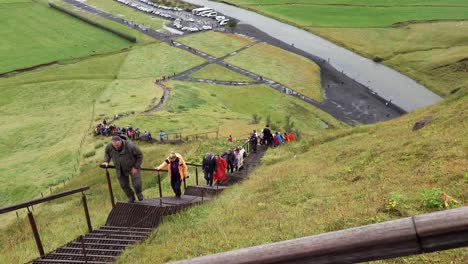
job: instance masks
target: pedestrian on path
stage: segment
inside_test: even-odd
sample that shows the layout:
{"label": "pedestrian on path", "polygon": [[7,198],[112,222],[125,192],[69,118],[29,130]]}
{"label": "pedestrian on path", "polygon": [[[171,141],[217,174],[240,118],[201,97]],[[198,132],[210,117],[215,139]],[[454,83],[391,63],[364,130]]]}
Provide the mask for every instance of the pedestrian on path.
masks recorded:
{"label": "pedestrian on path", "polygon": [[[140,172],[141,166],[143,159],[143,154],[137,145],[133,143],[129,140],[125,140],[118,136],[113,136],[111,142],[105,147],[104,162],[100,165],[107,167],[111,159],[114,164],[118,180],[122,189],[125,193],[128,199],[128,202],[133,203],[135,200],[135,192],[140,202],[144,199],[142,192],[142,184]],[[134,192],[130,187],[129,178],[131,175]]]}
{"label": "pedestrian on path", "polygon": [[161,142],[165,141],[164,140],[165,135],[166,135],[164,131],[162,130],[160,130],[159,137]]}
{"label": "pedestrian on path", "polygon": [[212,186],[213,184],[213,175],[217,168],[217,164],[213,154],[209,153],[206,153],[202,162],[202,171],[203,169],[205,179],[208,186]]}
{"label": "pedestrian on path", "polygon": [[168,176],[171,182],[171,186],[175,194],[176,198],[181,198],[181,184],[187,177],[188,173],[188,169],[187,165],[182,156],[178,153],[172,151],[170,154],[162,164],[155,168],[157,170],[165,169],[167,166],[168,170]]}
{"label": "pedestrian on path", "polygon": [[227,162],[218,154],[216,154],[215,157],[216,162],[217,166],[216,170],[213,176],[214,180],[218,186],[220,182],[226,180],[226,174]]}
{"label": "pedestrian on path", "polygon": [[234,169],[237,162],[236,156],[235,155],[232,150],[229,149],[220,156],[222,157],[226,160],[227,164],[227,172],[231,172],[232,173]]}
{"label": "pedestrian on path", "polygon": [[274,139],[268,124],[267,124],[265,128],[263,130],[264,139],[267,146],[272,146],[274,142],[273,141]]}
{"label": "pedestrian on path", "polygon": [[256,133],[256,129],[255,131],[254,129],[251,135],[248,140],[250,145],[250,149],[255,153],[257,152],[258,138]]}

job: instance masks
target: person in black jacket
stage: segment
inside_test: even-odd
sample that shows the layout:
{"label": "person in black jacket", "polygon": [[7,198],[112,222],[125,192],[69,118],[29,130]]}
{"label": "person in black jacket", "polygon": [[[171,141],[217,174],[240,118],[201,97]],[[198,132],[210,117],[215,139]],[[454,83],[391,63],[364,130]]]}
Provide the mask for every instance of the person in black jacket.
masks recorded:
{"label": "person in black jacket", "polygon": [[212,186],[213,184],[213,175],[216,170],[217,166],[216,159],[215,159],[213,154],[209,153],[206,153],[206,154],[204,157],[202,164],[202,171],[203,169],[205,180],[206,178],[207,185]]}
{"label": "person in black jacket", "polygon": [[228,174],[230,172],[232,173],[234,169],[237,165],[237,159],[233,151],[229,149],[221,155],[227,162],[228,166],[227,165],[227,170]]}
{"label": "person in black jacket", "polygon": [[255,153],[257,152],[258,138],[255,130],[254,129],[251,135],[248,140],[250,145],[250,149]]}
{"label": "person in black jacket", "polygon": [[263,128],[264,139],[266,143],[267,146],[273,146],[273,136],[270,129],[268,123],[264,129]]}

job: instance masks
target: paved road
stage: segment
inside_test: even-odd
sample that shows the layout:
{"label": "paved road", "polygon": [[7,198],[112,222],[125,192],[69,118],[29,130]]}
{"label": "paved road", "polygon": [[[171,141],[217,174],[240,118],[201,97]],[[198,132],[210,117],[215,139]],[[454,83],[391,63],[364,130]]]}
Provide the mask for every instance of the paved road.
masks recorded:
{"label": "paved road", "polygon": [[392,102],[404,110],[409,112],[419,108],[434,104],[442,100],[442,98],[408,77],[390,68],[372,61],[304,30],[292,26],[247,10],[221,3],[204,0],[183,0],[186,2],[198,5],[208,6],[224,14],[237,19],[243,23],[246,23],[254,26],[273,37],[290,44],[306,52],[313,54],[329,61],[331,65],[351,78],[365,85],[386,100]]}

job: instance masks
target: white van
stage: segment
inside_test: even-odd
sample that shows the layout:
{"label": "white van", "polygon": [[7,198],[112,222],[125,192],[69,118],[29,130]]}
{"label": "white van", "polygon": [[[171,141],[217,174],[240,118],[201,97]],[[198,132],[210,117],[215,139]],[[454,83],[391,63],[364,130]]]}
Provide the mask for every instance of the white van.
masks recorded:
{"label": "white van", "polygon": [[196,15],[201,15],[202,12],[213,11],[215,11],[211,8],[207,7],[202,7],[204,8],[199,8],[192,10],[192,13]]}

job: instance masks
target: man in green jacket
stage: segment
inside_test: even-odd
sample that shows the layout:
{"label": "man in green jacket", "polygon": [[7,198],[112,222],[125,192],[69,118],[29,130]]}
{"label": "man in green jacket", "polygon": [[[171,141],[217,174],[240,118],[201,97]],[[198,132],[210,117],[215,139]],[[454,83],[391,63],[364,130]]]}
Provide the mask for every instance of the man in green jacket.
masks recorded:
{"label": "man in green jacket", "polygon": [[[134,195],[136,192],[139,202],[143,200],[141,175],[140,174],[141,165],[143,160],[143,154],[137,145],[128,140],[124,140],[118,136],[113,136],[111,142],[106,146],[105,150],[104,161],[101,165],[107,167],[111,159],[116,167],[116,173],[121,187],[127,196],[128,198],[128,202],[132,203],[136,200]],[[135,193],[130,187],[129,176],[132,176],[132,182]]]}

